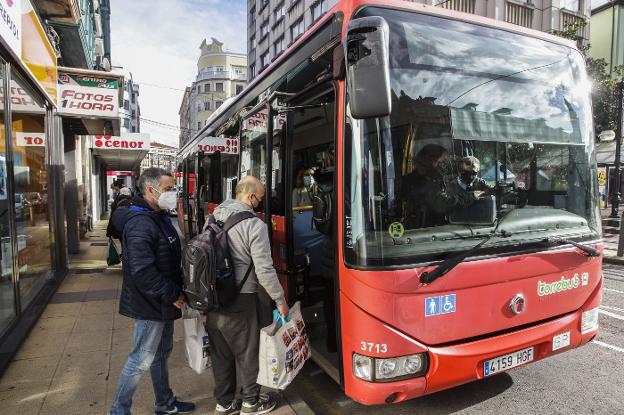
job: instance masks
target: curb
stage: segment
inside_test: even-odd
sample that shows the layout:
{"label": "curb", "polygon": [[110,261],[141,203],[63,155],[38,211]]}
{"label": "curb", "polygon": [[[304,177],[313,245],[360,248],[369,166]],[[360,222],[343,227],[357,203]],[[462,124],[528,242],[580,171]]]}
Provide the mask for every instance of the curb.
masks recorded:
{"label": "curb", "polygon": [[620,265],[624,265],[624,257],[609,256],[605,256],[604,258],[603,256],[603,262],[609,264]]}
{"label": "curb", "polygon": [[315,413],[300,396],[299,394],[295,392],[293,388],[288,388],[281,392],[282,396],[292,409],[297,415],[315,415]]}

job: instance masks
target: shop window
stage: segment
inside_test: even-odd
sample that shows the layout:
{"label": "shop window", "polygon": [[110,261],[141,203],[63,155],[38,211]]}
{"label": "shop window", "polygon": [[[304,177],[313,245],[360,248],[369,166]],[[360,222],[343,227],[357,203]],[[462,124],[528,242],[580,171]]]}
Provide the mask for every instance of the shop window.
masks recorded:
{"label": "shop window", "polygon": [[17,258],[19,277],[19,290],[23,310],[36,295],[45,282],[45,274],[51,270],[51,239],[48,203],[48,164],[46,158],[45,111],[37,96],[20,77],[12,72],[11,81],[15,87],[11,89],[11,101],[19,100],[21,104],[12,106],[12,112],[14,183],[13,191],[16,200]]}

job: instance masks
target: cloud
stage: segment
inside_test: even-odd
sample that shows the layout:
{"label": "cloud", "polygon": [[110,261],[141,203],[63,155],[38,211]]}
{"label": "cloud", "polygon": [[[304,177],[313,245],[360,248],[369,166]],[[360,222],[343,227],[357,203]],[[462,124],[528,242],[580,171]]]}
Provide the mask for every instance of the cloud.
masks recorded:
{"label": "cloud", "polygon": [[204,38],[214,37],[223,42],[226,49],[239,52],[246,52],[246,0],[111,0],[111,57],[113,66],[122,66],[125,73],[132,73],[133,78],[140,86],[139,102],[141,109],[141,132],[150,133],[152,140],[178,146],[179,132],[174,129],[150,124],[147,120],[179,126],[179,111],[184,88],[191,85],[196,75],[199,47]]}

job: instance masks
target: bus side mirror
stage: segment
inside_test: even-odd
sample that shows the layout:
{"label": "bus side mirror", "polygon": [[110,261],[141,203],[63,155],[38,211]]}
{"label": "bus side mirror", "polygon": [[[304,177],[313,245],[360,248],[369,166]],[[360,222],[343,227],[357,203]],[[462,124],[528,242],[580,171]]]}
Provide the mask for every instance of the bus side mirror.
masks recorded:
{"label": "bus side mirror", "polygon": [[345,47],[345,56],[347,76],[347,88],[351,113],[355,119],[388,116],[391,111],[391,97],[389,67],[389,26],[383,17],[365,17],[351,20],[347,27]]}

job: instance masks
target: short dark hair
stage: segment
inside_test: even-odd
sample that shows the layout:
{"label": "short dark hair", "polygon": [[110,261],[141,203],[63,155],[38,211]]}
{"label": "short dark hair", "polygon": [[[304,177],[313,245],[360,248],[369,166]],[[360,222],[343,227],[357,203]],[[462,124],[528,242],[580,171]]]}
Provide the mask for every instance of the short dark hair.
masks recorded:
{"label": "short dark hair", "polygon": [[137,187],[141,195],[144,195],[146,188],[150,186],[157,187],[162,176],[166,176],[173,177],[173,174],[170,172],[161,168],[156,167],[152,167],[145,170],[141,175],[138,180]]}

